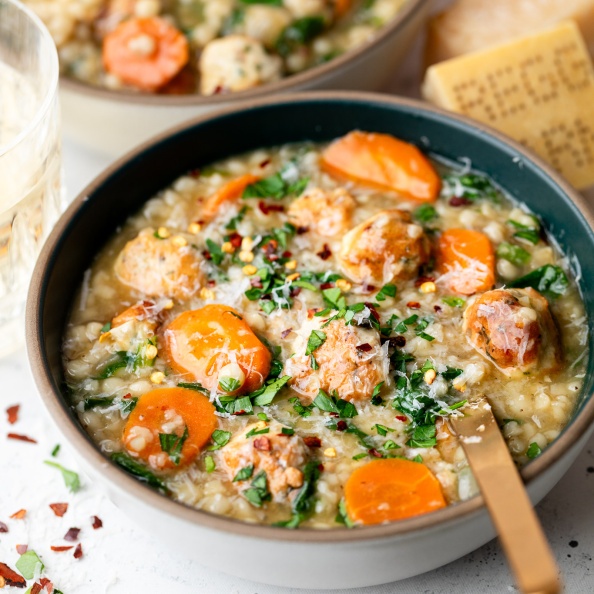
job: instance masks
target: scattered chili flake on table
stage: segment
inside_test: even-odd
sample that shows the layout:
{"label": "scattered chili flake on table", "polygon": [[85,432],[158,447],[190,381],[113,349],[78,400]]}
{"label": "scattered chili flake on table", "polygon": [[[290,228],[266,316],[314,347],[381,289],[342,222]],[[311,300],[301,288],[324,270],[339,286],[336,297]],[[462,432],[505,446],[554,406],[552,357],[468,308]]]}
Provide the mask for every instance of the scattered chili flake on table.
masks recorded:
{"label": "scattered chili flake on table", "polygon": [[97,516],[92,516],[92,525],[93,529],[97,529],[102,528],[103,524],[101,519]]}
{"label": "scattered chili flake on table", "polygon": [[16,548],[17,553],[20,555],[22,555],[27,552],[28,546],[29,545],[23,544],[17,544],[15,548]]}
{"label": "scattered chili flake on table", "polygon": [[40,593],[42,589],[42,585],[41,584],[36,582],[32,585],[30,590],[30,594],[38,594]]}
{"label": "scattered chili flake on table", "polygon": [[76,547],[74,552],[73,555],[75,559],[80,559],[83,555],[82,546],[79,542]]}
{"label": "scattered chili flake on table", "polygon": [[52,551],[57,552],[65,552],[75,547],[73,545],[61,546],[53,546],[53,544],[50,548]]}
{"label": "scattered chili flake on table", "polygon": [[25,435],[13,433],[7,433],[7,438],[11,439],[18,440],[30,443],[37,443],[37,441],[36,440]]}
{"label": "scattered chili flake on table", "polygon": [[64,540],[72,542],[77,540],[81,529],[80,528],[72,527],[67,532],[64,537]]}
{"label": "scattered chili flake on table", "polygon": [[55,514],[56,516],[61,517],[67,512],[68,508],[68,503],[51,503],[53,504],[49,504],[49,506]]}
{"label": "scattered chili flake on table", "polygon": [[20,405],[14,405],[7,408],[6,411],[8,419],[8,423],[10,424],[14,424],[17,422]]}
{"label": "scattered chili flake on table", "polygon": [[22,576],[17,573],[4,563],[0,562],[0,577],[5,581],[6,585],[15,587],[22,588],[26,586],[26,580]]}
{"label": "scattered chili flake on table", "polygon": [[10,516],[11,519],[22,519],[26,516],[27,510],[25,509],[21,509],[19,510]]}
{"label": "scattered chili flake on table", "polygon": [[6,533],[9,531],[8,526],[4,523],[0,521],[0,533]]}

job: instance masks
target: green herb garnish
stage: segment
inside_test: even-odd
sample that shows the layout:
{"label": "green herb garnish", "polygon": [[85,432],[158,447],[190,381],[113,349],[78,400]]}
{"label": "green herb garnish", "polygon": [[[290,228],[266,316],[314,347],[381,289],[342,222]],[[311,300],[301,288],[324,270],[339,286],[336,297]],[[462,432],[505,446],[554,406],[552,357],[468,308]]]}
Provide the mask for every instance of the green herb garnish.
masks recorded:
{"label": "green herb garnish", "polygon": [[35,575],[42,573],[45,567],[38,555],[32,550],[28,550],[20,556],[15,565],[17,569],[26,580],[33,579]]}
{"label": "green herb garnish", "polygon": [[526,452],[526,455],[529,459],[533,459],[539,456],[542,452],[542,451],[539,445],[535,442],[531,442]]}
{"label": "green herb garnish", "polygon": [[61,465],[55,462],[46,460],[44,463],[49,466],[56,468],[62,473],[63,479],[66,486],[71,492],[76,492],[81,488],[79,475],[75,472],[65,468]]}
{"label": "green herb garnish", "polygon": [[159,440],[162,451],[168,454],[170,458],[175,465],[179,465],[181,458],[181,453],[184,443],[188,437],[188,428],[186,424],[184,428],[183,434],[179,436],[175,434],[159,433]]}
{"label": "green herb garnish", "polygon": [[167,493],[168,489],[163,481],[155,475],[143,465],[133,459],[127,454],[124,452],[117,452],[111,455],[111,459],[130,474],[134,476],[139,480],[156,489],[165,493]]}
{"label": "green herb garnish", "polygon": [[508,286],[512,288],[520,288],[531,287],[549,297],[555,299],[564,294],[569,286],[569,282],[563,270],[558,266],[547,264],[531,272],[520,278],[508,283]]}
{"label": "green herb garnish", "polygon": [[517,266],[522,266],[528,263],[531,257],[530,253],[521,247],[506,242],[502,242],[497,246],[496,253],[497,257],[508,261]]}
{"label": "green herb garnish", "polygon": [[247,480],[252,477],[254,469],[254,464],[249,465],[244,467],[239,470],[233,478],[233,482],[235,482]]}
{"label": "green herb garnish", "polygon": [[211,436],[211,440],[213,441],[213,445],[208,446],[208,450],[212,451],[220,449],[224,446],[230,441],[232,434],[231,432],[216,429]]}

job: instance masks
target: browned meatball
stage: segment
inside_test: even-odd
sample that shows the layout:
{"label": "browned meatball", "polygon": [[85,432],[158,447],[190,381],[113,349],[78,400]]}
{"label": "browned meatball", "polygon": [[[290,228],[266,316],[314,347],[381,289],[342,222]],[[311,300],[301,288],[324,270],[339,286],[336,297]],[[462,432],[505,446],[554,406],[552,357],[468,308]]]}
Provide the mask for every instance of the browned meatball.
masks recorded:
{"label": "browned meatball", "polygon": [[291,203],[288,212],[289,220],[297,227],[308,227],[322,236],[331,237],[344,233],[350,226],[352,213],[356,205],[354,198],[345,190],[341,188],[326,192],[318,188],[314,188]]}
{"label": "browned meatball", "polygon": [[429,256],[429,243],[421,227],[411,222],[410,213],[396,209],[382,211],[349,231],[343,238],[338,258],[341,268],[345,275],[355,282],[381,284],[396,280],[405,280],[413,277],[417,274],[419,266],[426,262]]}
{"label": "browned meatball", "polygon": [[[273,422],[268,425],[262,422],[249,425],[233,438],[221,451],[225,469],[231,481],[241,469],[253,465],[253,472],[250,478],[244,481],[237,481],[233,484],[241,490],[248,488],[251,480],[262,470],[266,473],[269,490],[274,500],[281,501],[286,497],[290,490],[303,486],[303,474],[301,469],[307,461],[308,451],[303,439],[297,435],[288,436],[281,433],[282,427],[279,423]],[[255,435],[245,438],[251,430],[263,431],[267,427],[268,433]]]}
{"label": "browned meatball", "polygon": [[203,275],[200,269],[200,258],[195,248],[191,247],[183,237],[178,236],[162,239],[155,237],[153,228],[148,228],[141,231],[137,237],[126,244],[118,256],[114,266],[115,274],[120,281],[147,296],[158,297],[170,297],[182,300],[191,297],[200,287]]}
{"label": "browned meatball", "polygon": [[357,401],[369,400],[376,385],[386,379],[387,357],[381,347],[379,333],[375,330],[345,324],[344,320],[335,320],[321,330],[326,336],[324,343],[314,351],[313,355],[318,365],[318,369],[312,369],[310,356],[304,354],[304,344],[297,349],[298,354],[286,360],[284,373],[292,377],[291,384],[294,389],[308,400],[313,400],[321,389],[329,393],[336,391],[342,400]]}
{"label": "browned meatball", "polygon": [[558,332],[550,312],[547,300],[534,289],[499,289],[486,292],[479,296],[469,305],[464,313],[464,331],[470,344],[505,373],[509,375],[518,370],[524,372],[537,369],[544,371],[553,371],[560,365],[561,359]]}

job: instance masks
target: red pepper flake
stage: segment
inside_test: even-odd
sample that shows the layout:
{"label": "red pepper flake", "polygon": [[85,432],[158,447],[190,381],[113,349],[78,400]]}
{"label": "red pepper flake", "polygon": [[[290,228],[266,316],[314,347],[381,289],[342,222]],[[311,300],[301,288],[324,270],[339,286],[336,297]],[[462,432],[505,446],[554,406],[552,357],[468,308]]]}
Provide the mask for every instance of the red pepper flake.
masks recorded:
{"label": "red pepper flake", "polygon": [[22,555],[27,552],[28,548],[28,545],[24,544],[17,544],[16,546],[16,550],[19,555]]}
{"label": "red pepper flake", "polygon": [[372,316],[375,320],[379,322],[380,320],[380,316],[377,310],[373,304],[368,302],[364,302],[365,306],[369,309]]}
{"label": "red pepper flake", "polygon": [[292,287],[290,291],[290,296],[295,297],[299,295],[302,291],[302,288],[300,287]]}
{"label": "red pepper flake", "polygon": [[25,509],[21,509],[19,510],[10,516],[11,519],[22,519],[26,516],[27,510]]}
{"label": "red pepper flake", "polygon": [[22,576],[17,573],[4,563],[0,562],[0,577],[4,579],[6,583],[6,585],[15,587],[22,588],[26,587],[26,580]]}
{"label": "red pepper flake", "polygon": [[259,164],[260,169],[261,168],[264,168],[271,163],[271,159],[267,159],[263,161]]}
{"label": "red pepper flake", "polygon": [[13,433],[7,433],[7,438],[21,441],[31,443],[37,443],[37,441],[36,440],[25,435]]}
{"label": "red pepper flake", "polygon": [[67,512],[68,508],[68,503],[51,503],[53,504],[49,504],[49,506],[53,511],[56,516],[61,517]]}
{"label": "red pepper flake", "polygon": [[341,432],[346,430],[348,427],[348,426],[346,422],[347,421],[341,420],[337,422],[336,429]]}
{"label": "red pepper flake", "polygon": [[287,250],[283,252],[282,255],[283,258],[291,258],[292,256],[292,252]]}
{"label": "red pepper flake", "polygon": [[68,531],[64,537],[64,540],[72,542],[77,540],[80,532],[80,528],[73,527],[68,530]]}
{"label": "red pepper flake", "polygon": [[317,313],[322,310],[319,308],[311,308],[307,310],[308,315],[308,319],[310,319],[314,317],[316,313]]}
{"label": "red pepper flake", "polygon": [[374,448],[370,448],[368,451],[370,455],[371,455],[377,458],[381,458],[384,456]]}
{"label": "red pepper flake", "polygon": [[300,235],[307,233],[309,231],[309,227],[305,226],[298,226],[296,230],[297,234]]}
{"label": "red pepper flake", "polygon": [[468,198],[462,197],[452,197],[449,202],[450,206],[456,207],[465,206],[471,204],[471,202]]}
{"label": "red pepper flake", "polygon": [[207,285],[208,287],[212,287],[216,286],[216,280],[212,279],[208,279],[210,280],[207,280]]}
{"label": "red pepper flake", "polygon": [[6,410],[7,415],[9,424],[13,424],[17,422],[20,405],[15,405],[8,407]]}
{"label": "red pepper flake", "polygon": [[97,516],[93,516],[91,517],[92,521],[92,526],[94,530],[102,528],[103,524],[101,519]]}
{"label": "red pepper flake", "polygon": [[44,577],[45,578],[40,578],[40,582],[39,582],[42,587],[46,589],[47,594],[52,594],[54,590],[54,588],[53,584],[49,579]]}
{"label": "red pepper flake", "polygon": [[367,294],[372,293],[376,291],[376,287],[373,285],[368,284],[364,284],[362,288],[363,293]]}
{"label": "red pepper flake", "polygon": [[235,232],[229,236],[229,240],[227,240],[231,243],[233,247],[237,249],[237,248],[241,247],[243,237],[239,234],[239,233]]}
{"label": "red pepper flake", "polygon": [[77,545],[73,554],[73,557],[76,559],[80,559],[83,555],[82,546],[79,542]]}
{"label": "red pepper flake", "polygon": [[0,533],[6,533],[9,531],[8,527],[5,523],[1,522],[0,523]]}
{"label": "red pepper flake", "polygon": [[42,586],[41,584],[36,582],[32,585],[30,590],[30,594],[39,594],[42,590]]}
{"label": "red pepper flake", "polygon": [[403,415],[398,415],[394,418],[402,422],[408,422],[408,417],[407,417]]}
{"label": "red pepper flake", "polygon": [[438,305],[434,305],[434,310],[436,313],[440,313],[442,311],[442,307]]}
{"label": "red pepper flake", "polygon": [[320,285],[320,289],[323,290],[329,289],[334,287],[336,283],[332,282],[325,282]]}
{"label": "red pepper flake", "polygon": [[266,437],[259,437],[255,439],[254,438],[253,445],[254,449],[261,451],[270,451],[271,449],[271,445],[270,440]]}
{"label": "red pepper flake", "polygon": [[267,203],[261,200],[258,204],[259,209],[264,215],[268,215],[271,212],[284,212],[284,205],[276,205]]}
{"label": "red pepper flake", "polygon": [[399,336],[394,337],[394,342],[395,346],[401,348],[405,346],[406,344],[406,338],[403,336],[399,335]]}
{"label": "red pepper flake", "polygon": [[435,278],[430,276],[421,276],[416,279],[414,283],[415,287],[419,287],[426,282],[435,282]]}
{"label": "red pepper flake", "polygon": [[322,251],[318,252],[317,255],[320,259],[324,260],[324,261],[328,259],[332,256],[332,252],[328,244],[324,243]]}
{"label": "red pepper flake", "polygon": [[373,347],[368,343],[362,343],[364,344],[357,345],[356,348],[358,351],[367,352],[371,351]]}
{"label": "red pepper flake", "polygon": [[292,332],[292,328],[290,328],[283,330],[281,333],[281,338],[284,339]]}
{"label": "red pepper flake", "polygon": [[320,472],[323,472],[324,470],[324,465],[321,463],[319,463],[317,467]]}
{"label": "red pepper flake", "polygon": [[198,168],[190,170],[189,175],[194,178],[198,178],[201,174],[201,170]]}
{"label": "red pepper flake", "polygon": [[63,546],[53,546],[53,544],[50,548],[52,551],[57,552],[64,552],[70,550],[75,547],[73,545]]}
{"label": "red pepper flake", "polygon": [[409,309],[415,309],[413,310],[420,309],[421,306],[419,302],[413,302],[411,301],[406,304]]}
{"label": "red pepper flake", "polygon": [[212,256],[209,251],[205,250],[202,253],[203,257],[207,260],[212,260]]}
{"label": "red pepper flake", "polygon": [[329,416],[337,418],[339,417],[339,413],[335,412],[328,412]]}
{"label": "red pepper flake", "polygon": [[310,448],[320,448],[321,446],[321,440],[319,437],[315,436],[304,436],[303,440],[306,446]]}

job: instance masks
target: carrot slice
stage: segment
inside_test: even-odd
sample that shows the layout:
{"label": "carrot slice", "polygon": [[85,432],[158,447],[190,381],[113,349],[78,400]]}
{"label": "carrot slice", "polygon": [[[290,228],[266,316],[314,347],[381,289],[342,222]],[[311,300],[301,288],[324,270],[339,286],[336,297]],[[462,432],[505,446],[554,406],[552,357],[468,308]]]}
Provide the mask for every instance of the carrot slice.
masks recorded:
{"label": "carrot slice", "polygon": [[251,174],[246,174],[228,182],[208,197],[204,203],[202,210],[202,218],[207,221],[215,217],[218,214],[220,207],[229,202],[233,202],[239,199],[248,185],[257,182],[260,178]]}
{"label": "carrot slice", "polygon": [[441,234],[438,243],[437,266],[439,272],[444,275],[442,279],[450,290],[463,295],[469,295],[491,289],[495,282],[495,259],[492,244],[486,235],[477,231],[465,229],[448,229]]}
{"label": "carrot slice", "polygon": [[125,83],[146,91],[155,91],[173,79],[189,60],[188,42],[183,34],[166,20],[158,17],[128,19],[121,23],[104,38],[102,55],[105,69],[118,77]]}
{"label": "carrot slice", "polygon": [[164,353],[170,365],[179,372],[192,376],[210,391],[218,388],[221,377],[238,377],[236,373],[226,376],[226,367],[231,364],[237,364],[244,376],[243,381],[240,386],[233,390],[218,389],[234,394],[249,393],[261,387],[270,370],[271,360],[270,351],[257,337],[239,313],[231,307],[214,303],[194,311],[186,311],[173,320],[164,333],[165,345]]}
{"label": "carrot slice", "polygon": [[371,133],[355,131],[335,141],[323,151],[321,163],[323,169],[333,175],[347,178],[382,189],[395,191],[411,199],[426,202],[436,201],[442,183],[435,169],[419,149],[413,145],[386,134]]}
{"label": "carrot slice", "polygon": [[130,321],[136,320],[149,319],[151,316],[151,309],[155,307],[156,303],[146,300],[136,303],[135,305],[131,306],[113,318],[111,322],[111,327],[112,329],[122,325]]}
{"label": "carrot slice", "polygon": [[351,0],[336,0],[335,3],[334,10],[336,18],[340,18],[350,9],[351,5]]}
{"label": "carrot slice", "polygon": [[402,459],[383,459],[370,462],[355,470],[349,478],[345,486],[345,500],[347,512],[351,519],[366,525],[398,520],[427,513],[445,507],[446,503],[439,482],[427,467],[420,463]]}
{"label": "carrot slice", "polygon": [[195,391],[178,387],[154,389],[140,397],[135,407],[128,417],[123,434],[123,444],[130,455],[141,459],[154,468],[161,469],[185,466],[193,461],[210,438],[217,425],[214,406],[207,397]]}

